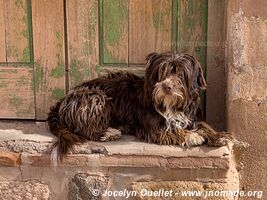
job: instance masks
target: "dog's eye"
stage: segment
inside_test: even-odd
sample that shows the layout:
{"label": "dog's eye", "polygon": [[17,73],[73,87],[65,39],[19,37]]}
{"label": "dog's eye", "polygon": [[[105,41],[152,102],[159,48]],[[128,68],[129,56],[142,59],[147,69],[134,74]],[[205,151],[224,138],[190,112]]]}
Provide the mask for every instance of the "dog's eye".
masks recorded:
{"label": "dog's eye", "polygon": [[175,74],[176,72],[176,67],[175,66],[171,66],[171,74]]}

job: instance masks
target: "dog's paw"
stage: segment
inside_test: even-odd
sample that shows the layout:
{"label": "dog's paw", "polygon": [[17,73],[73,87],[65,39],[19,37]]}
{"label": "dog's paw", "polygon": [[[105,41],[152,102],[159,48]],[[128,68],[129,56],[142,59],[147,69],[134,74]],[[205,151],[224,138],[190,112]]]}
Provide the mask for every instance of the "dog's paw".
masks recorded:
{"label": "dog's paw", "polygon": [[204,137],[200,136],[199,134],[194,132],[192,132],[188,133],[185,137],[185,146],[189,147],[193,146],[197,146],[202,145],[205,141]]}
{"label": "dog's paw", "polygon": [[121,138],[121,131],[117,129],[109,128],[100,139],[101,142],[105,142],[115,140],[117,140]]}
{"label": "dog's paw", "polygon": [[233,143],[230,139],[225,137],[220,137],[222,138],[219,138],[216,140],[210,145],[209,146],[219,147],[224,146],[228,146],[232,144]]}

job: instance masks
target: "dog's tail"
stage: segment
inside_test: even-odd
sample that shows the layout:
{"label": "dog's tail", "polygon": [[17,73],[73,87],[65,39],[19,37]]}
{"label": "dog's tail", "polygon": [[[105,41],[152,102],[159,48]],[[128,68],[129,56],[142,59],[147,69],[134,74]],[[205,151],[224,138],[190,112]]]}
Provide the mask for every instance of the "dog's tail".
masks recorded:
{"label": "dog's tail", "polygon": [[52,145],[51,154],[51,161],[53,166],[57,166],[58,162],[61,162],[64,156],[72,149],[73,145],[77,143],[81,143],[86,141],[86,139],[77,135],[73,134],[70,130],[60,122],[59,111],[60,103],[59,101],[56,105],[50,108],[50,112],[48,113],[48,117],[47,119],[49,128],[52,134],[53,134],[58,138],[56,142]]}

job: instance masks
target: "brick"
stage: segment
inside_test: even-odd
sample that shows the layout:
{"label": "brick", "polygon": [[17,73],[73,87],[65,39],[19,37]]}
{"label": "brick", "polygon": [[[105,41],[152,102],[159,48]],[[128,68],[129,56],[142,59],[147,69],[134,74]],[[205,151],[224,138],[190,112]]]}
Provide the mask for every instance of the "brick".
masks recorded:
{"label": "brick", "polygon": [[168,162],[166,166],[168,168],[209,168],[225,169],[228,170],[229,168],[229,157],[221,158],[197,158],[188,157],[184,158],[168,158]]}
{"label": "brick", "polygon": [[100,166],[109,167],[152,167],[160,167],[161,165],[161,160],[165,159],[160,157],[154,156],[137,156],[131,155],[133,156],[127,155],[129,156],[115,155],[112,155],[108,156],[100,156]]}
{"label": "brick", "polygon": [[[82,154],[76,154],[72,155],[68,155],[68,156],[64,158],[62,163],[58,163],[58,165],[73,166],[98,166],[98,159],[99,155],[95,154],[86,155]],[[50,154],[34,154],[22,153],[21,159],[23,164],[34,166],[49,166],[51,165]]]}
{"label": "brick", "polygon": [[16,166],[21,165],[21,154],[19,153],[10,152],[4,151],[0,151],[0,166]]}

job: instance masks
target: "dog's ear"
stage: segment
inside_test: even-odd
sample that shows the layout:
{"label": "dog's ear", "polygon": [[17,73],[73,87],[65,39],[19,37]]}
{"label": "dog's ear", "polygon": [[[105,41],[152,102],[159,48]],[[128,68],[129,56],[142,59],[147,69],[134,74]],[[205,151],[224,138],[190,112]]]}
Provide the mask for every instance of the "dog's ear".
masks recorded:
{"label": "dog's ear", "polygon": [[183,68],[184,70],[184,75],[187,86],[195,88],[199,90],[205,90],[206,88],[206,82],[204,76],[203,71],[200,64],[197,59],[193,56],[188,54],[182,54],[180,57],[185,67]]}
{"label": "dog's ear", "polygon": [[198,71],[197,78],[197,82],[198,86],[201,90],[205,90],[207,86],[204,76],[203,71],[200,64],[196,59],[195,62],[196,68]]}
{"label": "dog's ear", "polygon": [[147,67],[151,65],[155,59],[159,57],[159,54],[155,52],[151,53],[146,57],[147,64]]}

